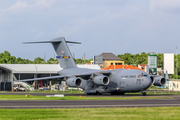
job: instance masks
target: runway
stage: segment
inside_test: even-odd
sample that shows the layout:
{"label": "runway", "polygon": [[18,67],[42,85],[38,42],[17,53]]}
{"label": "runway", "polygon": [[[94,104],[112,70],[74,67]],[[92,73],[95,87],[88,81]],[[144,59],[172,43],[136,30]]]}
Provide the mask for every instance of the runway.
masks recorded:
{"label": "runway", "polygon": [[[0,108],[17,109],[23,108],[27,109],[36,108],[100,108],[104,107],[102,108],[125,107],[153,107],[172,106],[180,106],[180,96],[176,95],[158,95],[160,96],[175,97],[172,99],[145,99],[127,100],[49,100],[51,101],[47,100],[0,100]],[[43,96],[48,95],[54,95],[54,93],[11,93],[0,93],[0,95],[6,94],[7,95],[12,95],[10,94],[17,95],[23,95],[27,94]],[[121,96],[115,96],[118,97],[130,97],[139,96],[141,95],[128,94],[127,95]],[[86,96],[86,94],[63,94],[66,96],[77,96],[79,95]],[[116,97],[106,94],[105,95],[99,96],[94,96],[97,97]],[[153,96],[159,97],[156,95],[150,95],[146,97]]]}
{"label": "runway", "polygon": [[0,101],[0,108],[37,108],[89,108],[112,107],[152,107],[169,106],[180,106],[180,99],[162,99],[154,100],[146,99],[141,100],[143,99],[139,100],[75,100],[67,101],[69,100],[63,101],[64,100],[42,101],[43,100],[37,101],[38,100],[34,101],[30,100],[26,101],[22,100],[16,101],[18,100],[4,101],[6,100]]}
{"label": "runway", "polygon": [[49,100],[26,100],[28,101],[22,100],[1,100],[0,103],[0,108],[17,109],[23,108],[27,109],[34,108],[100,108],[104,107],[102,108],[123,107],[153,107],[172,106],[180,106],[180,98],[178,97],[173,98],[175,99],[146,99],[128,100]]}

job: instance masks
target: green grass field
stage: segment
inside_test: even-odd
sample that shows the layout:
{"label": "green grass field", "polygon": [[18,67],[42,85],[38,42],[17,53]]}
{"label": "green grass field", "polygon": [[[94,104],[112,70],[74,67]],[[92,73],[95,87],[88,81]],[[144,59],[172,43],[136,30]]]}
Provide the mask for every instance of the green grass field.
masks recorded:
{"label": "green grass field", "polygon": [[[156,91],[158,92],[146,92],[147,95],[180,95],[180,92],[162,92]],[[138,92],[134,93],[124,93],[127,94],[131,94],[134,95],[132,94],[136,95],[140,95],[141,93],[142,92]]]}
{"label": "green grass field", "polygon": [[[27,93],[27,94],[30,93],[47,93],[62,94],[84,94],[84,91],[69,90],[62,91],[58,91],[44,90],[37,90],[33,91],[27,91],[23,93]],[[148,91],[146,91],[147,95],[180,95],[180,92],[174,91],[170,91],[162,89],[151,89]],[[0,91],[0,93],[21,93],[23,92],[14,92]],[[124,93],[127,94],[133,94],[137,95],[135,94],[140,95],[141,93],[142,92],[137,92],[135,93]]]}
{"label": "green grass field", "polygon": [[0,109],[0,120],[30,120],[34,119],[43,120],[179,120],[180,118],[180,107],[151,107],[149,108],[87,108],[81,109],[83,108],[73,109]]}
{"label": "green grass field", "polygon": [[155,97],[157,96],[153,97],[146,97],[148,96],[144,97],[143,96],[131,97],[123,97],[119,96],[115,97],[100,97],[102,96],[96,97],[90,97],[80,96],[82,97],[77,96],[73,96],[57,97],[51,97],[41,96],[37,96],[25,97],[25,95],[0,95],[0,100],[116,100],[131,99],[171,99],[175,97]]}

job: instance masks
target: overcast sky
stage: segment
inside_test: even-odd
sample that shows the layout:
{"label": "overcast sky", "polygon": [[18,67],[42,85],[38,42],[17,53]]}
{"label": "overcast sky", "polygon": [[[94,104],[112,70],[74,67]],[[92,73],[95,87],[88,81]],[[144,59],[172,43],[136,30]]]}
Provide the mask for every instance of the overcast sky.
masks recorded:
{"label": "overcast sky", "polygon": [[22,42],[49,40],[57,37],[64,36],[67,40],[81,42],[81,45],[69,45],[71,52],[75,54],[75,58],[82,58],[83,54],[86,53],[86,59],[90,59],[94,55],[98,55],[104,52],[113,52],[115,55],[127,53],[135,54],[143,52],[167,53],[176,52],[175,48],[177,46],[180,52],[180,0],[0,0],[0,52],[9,51],[13,56],[31,59],[32,60],[36,57],[40,57],[44,58],[44,54],[45,52],[48,60],[54,53],[53,47],[49,44],[22,44]]}

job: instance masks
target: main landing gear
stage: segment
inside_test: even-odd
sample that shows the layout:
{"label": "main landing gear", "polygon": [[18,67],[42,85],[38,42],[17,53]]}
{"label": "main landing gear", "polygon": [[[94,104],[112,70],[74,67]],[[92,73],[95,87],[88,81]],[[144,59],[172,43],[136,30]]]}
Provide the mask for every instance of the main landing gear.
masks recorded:
{"label": "main landing gear", "polygon": [[102,95],[102,93],[97,92],[95,93],[87,93],[87,95]]}
{"label": "main landing gear", "polygon": [[124,95],[126,93],[122,93],[113,92],[109,94],[113,95]]}
{"label": "main landing gear", "polygon": [[142,90],[141,94],[142,96],[146,96],[146,92],[143,92]]}

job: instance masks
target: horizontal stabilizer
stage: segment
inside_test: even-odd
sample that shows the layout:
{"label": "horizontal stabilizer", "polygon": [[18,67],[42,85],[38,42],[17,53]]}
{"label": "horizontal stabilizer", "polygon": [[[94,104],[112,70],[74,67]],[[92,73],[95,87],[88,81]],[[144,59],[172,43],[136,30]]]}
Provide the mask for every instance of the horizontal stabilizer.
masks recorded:
{"label": "horizontal stabilizer", "polygon": [[[61,43],[61,41],[55,41],[51,40],[53,41],[46,41],[34,42],[23,42],[23,44],[27,44],[40,43]],[[67,41],[65,42],[67,43],[71,43],[78,44],[82,44],[79,42]]]}
{"label": "horizontal stabilizer", "polygon": [[23,44],[27,44],[40,43],[60,43],[62,41],[41,41],[39,42],[23,42]]}
{"label": "horizontal stabilizer", "polygon": [[[62,42],[62,38],[64,37],[57,37],[59,38],[56,38],[50,41],[46,41],[32,42],[25,42],[22,44],[26,44],[39,43],[61,43]],[[66,41],[64,42],[68,43],[81,44],[80,42]],[[66,38],[64,38],[64,39],[65,39]]]}

